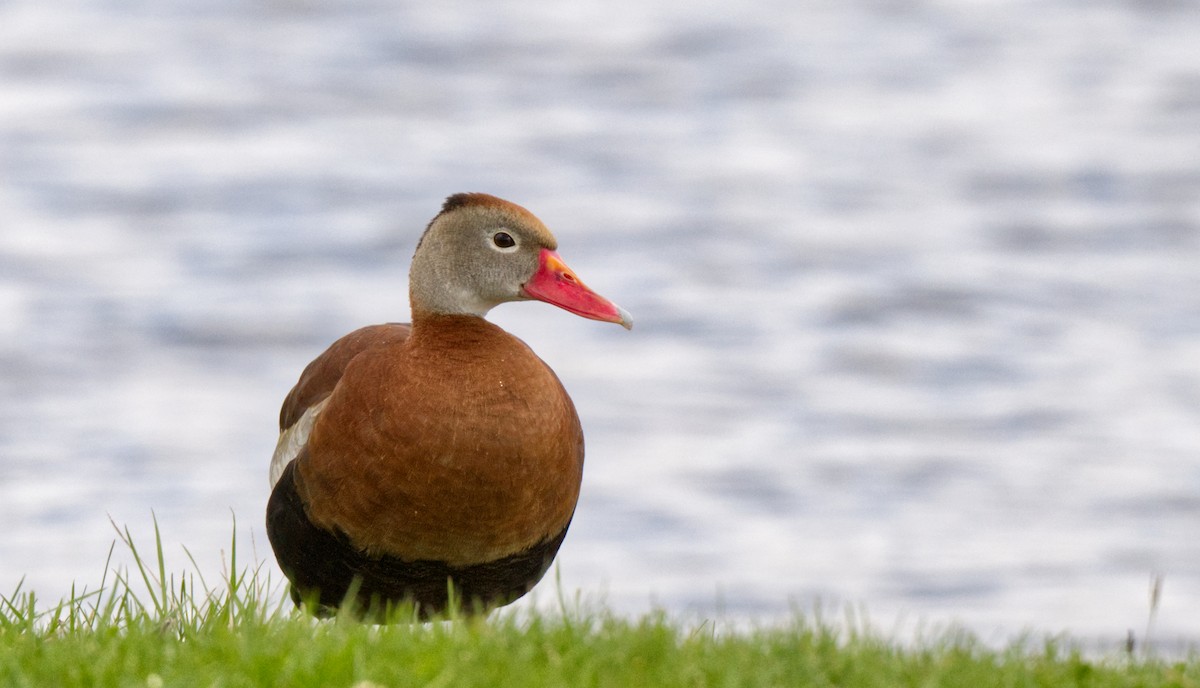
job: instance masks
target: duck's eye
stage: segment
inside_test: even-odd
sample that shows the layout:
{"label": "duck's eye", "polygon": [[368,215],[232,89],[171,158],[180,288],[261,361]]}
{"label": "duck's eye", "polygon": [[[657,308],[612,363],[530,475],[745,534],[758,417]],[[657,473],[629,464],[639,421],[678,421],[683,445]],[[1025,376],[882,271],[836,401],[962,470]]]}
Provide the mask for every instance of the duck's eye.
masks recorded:
{"label": "duck's eye", "polygon": [[492,235],[492,242],[497,248],[504,249],[509,249],[516,246],[516,241],[508,232],[500,231]]}

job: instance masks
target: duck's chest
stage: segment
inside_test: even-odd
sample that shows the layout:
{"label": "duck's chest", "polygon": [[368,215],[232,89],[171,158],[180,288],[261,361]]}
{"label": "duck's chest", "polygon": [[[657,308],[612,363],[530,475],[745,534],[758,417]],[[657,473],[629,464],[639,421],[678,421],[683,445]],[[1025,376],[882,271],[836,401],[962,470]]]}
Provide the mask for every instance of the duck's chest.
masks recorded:
{"label": "duck's chest", "polygon": [[511,495],[549,480],[578,483],[582,470],[583,450],[582,430],[573,404],[555,374],[520,341],[508,336],[439,347],[416,347],[395,351],[381,350],[354,360],[315,425],[309,441],[310,473],[323,473],[364,486],[383,486],[388,491],[410,491],[427,486],[439,492],[456,489],[508,490]]}
{"label": "duck's chest", "polygon": [[362,547],[371,551],[404,551],[416,557],[454,561],[480,561],[525,547],[560,533],[569,521],[581,487],[584,439],[574,407],[556,376],[535,355],[492,350],[493,364],[486,366],[447,356],[431,362],[383,356],[354,361],[315,424],[307,448],[307,455],[299,468],[311,516],[320,524],[337,525]]}
{"label": "duck's chest", "polygon": [[353,436],[343,440],[361,445],[368,453],[413,459],[418,455],[452,457],[464,462],[535,457],[546,453],[561,454],[577,441],[579,422],[572,402],[555,375],[531,353],[527,356],[507,356],[488,361],[456,362],[442,360],[414,365],[394,365],[368,372],[355,393],[334,396],[324,430],[353,430]]}

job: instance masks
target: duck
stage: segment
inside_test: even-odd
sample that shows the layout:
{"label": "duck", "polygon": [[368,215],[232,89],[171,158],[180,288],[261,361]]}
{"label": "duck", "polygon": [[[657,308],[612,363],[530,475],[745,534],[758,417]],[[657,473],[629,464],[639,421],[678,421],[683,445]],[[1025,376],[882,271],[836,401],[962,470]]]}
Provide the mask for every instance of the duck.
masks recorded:
{"label": "duck", "polygon": [[536,216],[520,205],[482,192],[449,195],[418,241],[409,272],[411,322],[370,325],[344,335],[306,366],[281,406],[278,441],[269,469],[271,487],[266,516],[267,536],[295,604],[322,618],[349,609],[361,619],[385,623],[401,608],[423,620],[450,613],[484,613],[519,599],[542,579],[564,540],[580,495],[584,460],[584,435],[574,404],[556,374],[523,342],[484,317],[503,302],[538,300],[582,317],[632,328],[630,313],[586,286],[558,253],[556,238]]}

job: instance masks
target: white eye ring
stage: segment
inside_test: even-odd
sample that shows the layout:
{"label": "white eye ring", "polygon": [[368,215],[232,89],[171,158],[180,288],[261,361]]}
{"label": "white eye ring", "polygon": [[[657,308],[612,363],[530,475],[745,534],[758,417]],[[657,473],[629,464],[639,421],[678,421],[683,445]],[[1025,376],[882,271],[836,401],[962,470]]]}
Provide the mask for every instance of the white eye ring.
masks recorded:
{"label": "white eye ring", "polygon": [[489,239],[489,244],[493,249],[503,253],[511,253],[518,250],[519,245],[512,233],[504,229],[498,229],[490,234]]}

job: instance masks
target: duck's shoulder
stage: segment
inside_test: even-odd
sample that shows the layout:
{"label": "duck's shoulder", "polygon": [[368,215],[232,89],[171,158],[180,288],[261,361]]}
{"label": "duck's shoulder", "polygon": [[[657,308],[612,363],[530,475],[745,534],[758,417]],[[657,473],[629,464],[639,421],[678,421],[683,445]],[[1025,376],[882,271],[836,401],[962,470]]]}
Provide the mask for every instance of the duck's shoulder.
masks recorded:
{"label": "duck's shoulder", "polygon": [[363,327],[347,334],[337,340],[305,368],[296,384],[284,400],[280,415],[280,429],[286,430],[299,420],[308,409],[319,403],[329,396],[342,378],[351,362],[364,353],[392,348],[404,344],[411,334],[412,326],[406,323],[388,323]]}

